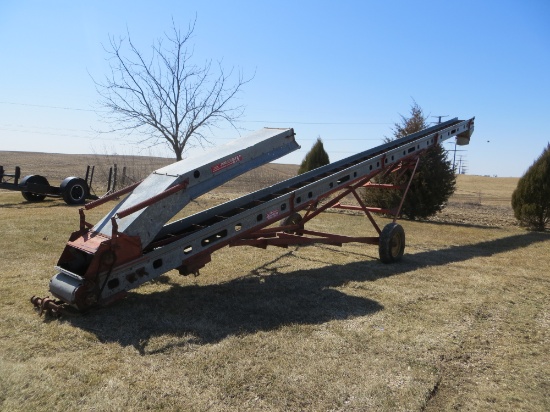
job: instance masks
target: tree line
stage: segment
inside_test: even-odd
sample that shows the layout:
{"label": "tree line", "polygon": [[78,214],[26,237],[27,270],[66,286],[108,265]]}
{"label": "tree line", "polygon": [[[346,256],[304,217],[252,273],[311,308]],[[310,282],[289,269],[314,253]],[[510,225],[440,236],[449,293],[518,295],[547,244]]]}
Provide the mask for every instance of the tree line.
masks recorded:
{"label": "tree line", "polygon": [[[208,144],[209,133],[223,121],[237,129],[235,122],[244,114],[244,106],[234,103],[242,88],[253,78],[245,78],[240,71],[224,68],[220,62],[213,64],[211,60],[199,65],[193,59],[193,48],[188,45],[196,25],[193,21],[183,33],[172,21],[172,30],[152,44],[149,53],[142,52],[133,42],[130,34],[120,38],[110,37],[109,45],[105,49],[108,55],[109,71],[102,80],[94,80],[104,112],[104,118],[110,126],[108,132],[124,132],[134,137],[138,144],[148,146],[165,144],[172,150],[177,161],[183,159],[183,154],[188,146]],[[402,216],[411,219],[423,219],[435,214],[443,209],[456,188],[456,177],[454,168],[441,145],[437,144],[428,149],[422,158],[402,207]],[[512,198],[512,205],[516,218],[524,225],[535,230],[544,230],[550,221],[550,143],[520,180]],[[409,116],[401,116],[400,122],[395,123],[389,140],[395,140],[428,127],[427,117],[417,103],[413,101]],[[299,174],[330,163],[329,157],[319,137],[300,165]],[[366,203],[389,209],[395,206],[401,199],[401,194],[393,190],[371,189],[364,195]],[[412,170],[401,174],[394,173],[375,177],[376,182],[402,186],[410,180]]]}

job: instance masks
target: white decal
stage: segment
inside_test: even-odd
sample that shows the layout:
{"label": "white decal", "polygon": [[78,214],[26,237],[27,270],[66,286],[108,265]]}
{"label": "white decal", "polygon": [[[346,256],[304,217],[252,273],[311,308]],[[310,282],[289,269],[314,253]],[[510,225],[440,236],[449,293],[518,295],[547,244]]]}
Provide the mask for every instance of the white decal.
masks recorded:
{"label": "white decal", "polygon": [[243,160],[242,155],[237,155],[233,157],[228,159],[227,159],[220,163],[216,165],[211,167],[212,174],[220,171],[241,161]]}
{"label": "white decal", "polygon": [[278,216],[279,214],[279,210],[277,209],[270,211],[266,213],[266,220],[270,220]]}

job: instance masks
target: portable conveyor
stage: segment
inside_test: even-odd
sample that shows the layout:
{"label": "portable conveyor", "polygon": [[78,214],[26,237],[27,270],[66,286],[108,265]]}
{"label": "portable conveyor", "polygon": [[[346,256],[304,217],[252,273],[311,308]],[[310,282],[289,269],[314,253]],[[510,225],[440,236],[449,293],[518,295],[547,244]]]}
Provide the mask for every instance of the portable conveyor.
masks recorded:
{"label": "portable conveyor", "polygon": [[[405,241],[403,228],[394,221],[381,230],[371,216],[371,209],[365,205],[356,191],[377,175],[405,167],[415,168],[422,154],[432,146],[455,136],[459,145],[468,144],[474,128],[474,119],[460,120],[455,118],[397,140],[376,147],[176,221],[166,223],[191,200],[243,173],[299,148],[295,141],[293,129],[264,129],[197,157],[180,161],[154,172],[134,188],[132,192],[95,225],[88,224],[81,208],[80,229],[72,234],[56,266],[57,274],[50,280],[50,292],[56,299],[32,297],[31,302],[42,310],[58,314],[68,305],[81,311],[97,305],[104,305],[121,298],[130,290],[175,268],[182,274],[195,273],[211,260],[211,254],[220,247],[247,245],[265,248],[269,245],[282,246],[327,243],[339,245],[348,242],[359,242],[378,245],[381,260],[385,263],[398,261],[404,253]],[[309,231],[304,224],[329,207],[346,208],[339,201],[350,193],[359,203],[355,210],[363,210],[376,230],[378,236],[356,237]],[[89,209],[101,200],[85,205]],[[273,226],[278,221],[282,221],[282,226]]]}

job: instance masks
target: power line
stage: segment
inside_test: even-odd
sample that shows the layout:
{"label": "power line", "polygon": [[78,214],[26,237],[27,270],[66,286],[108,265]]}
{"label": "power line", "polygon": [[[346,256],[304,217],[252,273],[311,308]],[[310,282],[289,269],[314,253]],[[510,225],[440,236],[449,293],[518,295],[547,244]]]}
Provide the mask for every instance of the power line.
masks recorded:
{"label": "power line", "polygon": [[240,120],[237,122],[244,123],[261,123],[284,124],[291,124],[314,125],[385,125],[392,124],[394,123],[382,122],[311,122],[289,121],[280,121],[258,120]]}
{"label": "power line", "polygon": [[0,125],[0,130],[19,131],[13,129],[39,129],[40,131],[45,130],[64,131],[89,133],[93,131],[90,129],[87,130],[83,129],[64,128],[44,126],[37,126],[18,124],[11,124],[5,123]]}
{"label": "power line", "polygon": [[[257,123],[280,124],[289,124],[312,125],[388,125],[394,123],[384,122],[314,122],[292,121],[281,121],[259,120],[238,120],[237,123]],[[23,103],[0,101],[0,104],[43,108],[63,110],[84,111],[100,113],[101,110],[92,109],[88,109],[73,107],[69,107],[46,105],[35,104],[27,103]]]}
{"label": "power line", "polygon": [[436,116],[432,116],[430,117],[438,118],[438,124],[442,123],[441,122],[441,119],[444,117],[449,117],[449,115],[434,115]]}
{"label": "power line", "polygon": [[85,136],[73,134],[61,133],[56,133],[41,131],[24,130],[20,130],[0,128],[0,131],[3,131],[19,133],[26,133],[44,135],[63,137],[68,137],[84,139],[95,140],[121,140],[117,137],[100,137],[100,135],[96,135],[92,136],[92,135]]}
{"label": "power line", "polygon": [[89,109],[70,107],[53,106],[47,105],[42,105],[26,103],[22,103],[10,102],[0,101],[0,104],[16,105],[21,106],[26,106],[43,108],[58,109],[63,110],[84,111],[96,112],[98,111],[93,109]]}
{"label": "power line", "polygon": [[[86,136],[66,133],[66,132],[77,131],[87,132],[85,130],[54,128],[42,128],[45,129],[57,130],[62,131],[62,133],[58,133],[50,131],[38,130],[21,130],[0,127],[0,131],[19,133],[27,133],[45,135],[64,137],[70,137],[86,139],[105,140],[117,140],[117,137],[101,137],[101,134],[91,135]],[[379,138],[337,138],[336,141],[377,141],[382,140]],[[212,137],[208,140],[235,140],[232,138]],[[317,138],[299,138],[299,142],[310,141],[315,141]],[[325,142],[333,142],[335,141],[325,137]],[[38,128],[36,127],[28,127],[31,128]]]}

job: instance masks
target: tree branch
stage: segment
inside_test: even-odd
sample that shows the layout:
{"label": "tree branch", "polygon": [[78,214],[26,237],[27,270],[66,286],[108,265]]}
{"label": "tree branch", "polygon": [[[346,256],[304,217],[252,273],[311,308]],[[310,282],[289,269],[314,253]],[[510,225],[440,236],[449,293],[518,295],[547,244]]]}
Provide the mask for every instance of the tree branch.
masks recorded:
{"label": "tree branch", "polygon": [[150,47],[151,54],[148,58],[132,41],[129,31],[126,38],[109,37],[109,48],[105,49],[108,55],[110,72],[101,83],[94,80],[100,99],[100,105],[108,110],[104,117],[112,127],[110,131],[139,132],[143,137],[136,141],[141,144],[158,144],[164,142],[169,145],[174,152],[177,159],[181,159],[184,149],[194,141],[201,145],[208,142],[205,131],[210,131],[224,121],[236,129],[235,123],[244,114],[244,105],[231,105],[244,85],[251,81],[253,77],[245,80],[240,72],[235,78],[232,68],[227,75],[219,61],[215,75],[211,61],[207,61],[201,66],[192,63],[193,52],[187,48],[195,27],[196,19],[183,34],[172,21],[171,35],[165,34],[166,44],[161,38]]}

